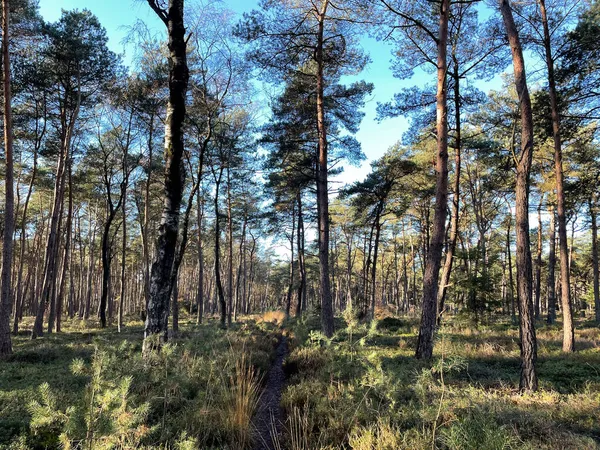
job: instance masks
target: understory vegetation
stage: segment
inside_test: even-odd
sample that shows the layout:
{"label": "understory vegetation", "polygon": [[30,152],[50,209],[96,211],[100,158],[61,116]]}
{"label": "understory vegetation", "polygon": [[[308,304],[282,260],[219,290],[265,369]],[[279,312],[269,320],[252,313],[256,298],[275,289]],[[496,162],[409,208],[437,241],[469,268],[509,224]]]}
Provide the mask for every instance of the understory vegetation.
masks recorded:
{"label": "understory vegetation", "polygon": [[15,339],[15,346],[18,350],[3,366],[0,377],[0,448],[24,449],[81,448],[87,449],[132,448],[177,448],[184,449],[207,448],[246,448],[251,438],[250,419],[255,408],[264,374],[269,367],[274,347],[277,343],[276,326],[266,322],[257,325],[252,321],[237,324],[227,331],[222,330],[213,323],[199,326],[184,323],[178,336],[158,354],[146,362],[141,356],[142,323],[127,328],[125,333],[100,329],[97,323],[72,321],[64,333],[33,341],[22,334]]}
{"label": "understory vegetation", "polygon": [[218,328],[216,320],[200,326],[183,317],[179,334],[148,362],[141,357],[141,322],[119,332],[99,328],[97,323],[76,320],[65,323],[65,332],[32,341],[23,334],[15,338],[16,353],[2,365],[0,383],[0,449],[109,448],[237,449],[252,448],[256,443],[252,421],[281,333],[288,334],[289,352],[283,364],[287,380],[281,399],[285,420],[281,436],[275,438],[275,448],[298,450],[347,448],[356,450],[435,449],[533,449],[548,448],[589,449],[600,448],[600,351],[600,331],[589,323],[577,323],[578,353],[561,353],[561,324],[538,326],[540,388],[538,393],[519,394],[519,338],[517,326],[505,321],[474,325],[470,319],[457,317],[441,326],[435,345],[436,358],[429,362],[413,359],[419,323],[414,318],[396,317],[381,308],[372,322],[359,322],[350,310],[336,320],[336,332],[331,339],[322,335],[317,312],[310,311],[301,319],[283,320],[283,313],[270,312],[233,325],[228,331]]}
{"label": "understory vegetation", "polygon": [[287,448],[302,449],[327,448],[331,449],[378,450],[434,448],[461,449],[537,449],[544,448],[587,449],[600,448],[600,424],[597,417],[600,406],[600,334],[598,328],[581,322],[577,332],[581,350],[574,354],[561,353],[561,325],[538,327],[540,391],[534,394],[519,394],[519,334],[516,325],[502,322],[476,326],[458,318],[442,326],[435,345],[436,358],[432,362],[414,361],[413,353],[418,331],[418,320],[388,317],[366,324],[339,319],[338,330],[331,340],[320,334],[317,317],[292,325],[292,350],[285,365],[290,379],[282,399],[288,416]]}

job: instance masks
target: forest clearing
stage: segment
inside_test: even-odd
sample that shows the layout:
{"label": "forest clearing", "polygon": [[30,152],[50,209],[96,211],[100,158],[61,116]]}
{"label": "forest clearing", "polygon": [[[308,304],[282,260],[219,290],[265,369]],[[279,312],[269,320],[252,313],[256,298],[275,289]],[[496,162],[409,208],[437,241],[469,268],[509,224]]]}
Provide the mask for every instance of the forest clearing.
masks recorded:
{"label": "forest clearing", "polygon": [[0,449],[236,449],[272,450],[519,449],[600,449],[600,279],[598,237],[600,162],[600,3],[594,0],[143,0],[0,0],[2,42],[2,141],[0,157]]}

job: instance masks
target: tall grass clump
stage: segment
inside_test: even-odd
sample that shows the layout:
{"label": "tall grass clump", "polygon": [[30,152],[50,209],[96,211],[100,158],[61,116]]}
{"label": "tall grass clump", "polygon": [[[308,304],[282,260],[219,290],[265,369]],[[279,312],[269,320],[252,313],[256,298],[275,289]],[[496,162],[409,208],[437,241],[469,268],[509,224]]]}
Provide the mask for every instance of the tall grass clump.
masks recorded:
{"label": "tall grass clump", "polygon": [[261,380],[252,366],[248,362],[244,352],[242,356],[235,361],[233,374],[229,377],[229,388],[230,396],[227,409],[227,418],[228,424],[234,437],[235,448],[244,449],[250,446],[252,438],[252,418],[256,410],[260,396],[261,390]]}

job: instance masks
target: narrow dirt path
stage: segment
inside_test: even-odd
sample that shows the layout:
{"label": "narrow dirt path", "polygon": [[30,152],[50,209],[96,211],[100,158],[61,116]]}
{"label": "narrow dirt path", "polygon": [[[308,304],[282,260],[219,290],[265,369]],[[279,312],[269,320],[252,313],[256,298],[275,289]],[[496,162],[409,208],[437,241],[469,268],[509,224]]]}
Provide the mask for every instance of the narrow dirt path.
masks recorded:
{"label": "narrow dirt path", "polygon": [[287,337],[282,334],[276,352],[276,358],[269,371],[266,384],[259,401],[257,409],[252,421],[254,432],[255,450],[278,450],[277,444],[282,431],[284,420],[284,415],[280,405],[281,394],[285,383],[285,374],[283,370],[283,361],[288,352],[287,343]]}

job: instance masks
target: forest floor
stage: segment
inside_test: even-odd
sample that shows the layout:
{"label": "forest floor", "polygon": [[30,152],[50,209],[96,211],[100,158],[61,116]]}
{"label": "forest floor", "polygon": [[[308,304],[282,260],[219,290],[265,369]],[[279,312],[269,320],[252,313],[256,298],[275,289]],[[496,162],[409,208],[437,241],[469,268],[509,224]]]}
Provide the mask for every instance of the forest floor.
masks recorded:
{"label": "forest floor", "polygon": [[[561,352],[562,325],[538,324],[540,392],[529,394],[518,393],[519,365],[518,327],[506,322],[475,325],[466,319],[452,318],[442,328],[437,337],[434,360],[428,363],[412,358],[419,324],[413,319],[381,316],[368,325],[337,317],[335,337],[328,339],[319,332],[319,318],[310,312],[301,320],[289,320],[282,326],[280,314],[250,318],[223,331],[214,320],[200,326],[182,319],[181,333],[162,352],[149,362],[141,358],[142,323],[131,323],[122,334],[111,328],[101,331],[94,322],[65,322],[63,332],[32,341],[25,331],[14,339],[15,355],[0,364],[0,448],[23,449],[85,448],[94,449],[122,448],[225,449],[261,448],[298,450],[351,448],[356,450],[439,449],[600,449],[600,329],[584,322],[577,323],[577,353],[566,355]],[[262,429],[258,423],[267,415],[282,423],[278,432]]]}

